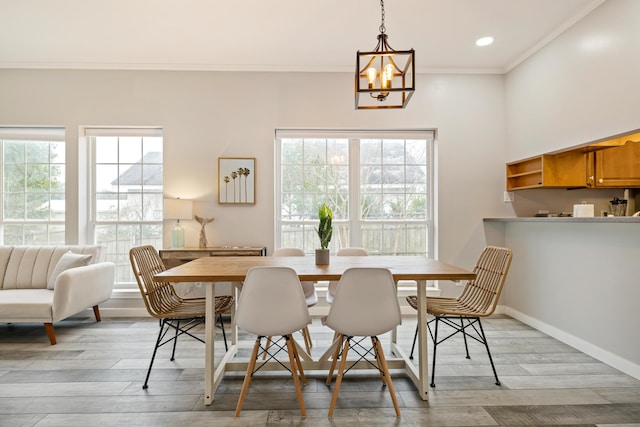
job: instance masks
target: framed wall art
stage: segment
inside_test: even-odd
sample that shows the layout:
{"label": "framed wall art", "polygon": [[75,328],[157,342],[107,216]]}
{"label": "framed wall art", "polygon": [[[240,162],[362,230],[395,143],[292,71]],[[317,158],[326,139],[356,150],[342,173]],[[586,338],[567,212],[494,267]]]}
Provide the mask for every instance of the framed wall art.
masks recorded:
{"label": "framed wall art", "polygon": [[256,171],[255,158],[218,158],[218,191],[220,204],[255,204],[255,193]]}

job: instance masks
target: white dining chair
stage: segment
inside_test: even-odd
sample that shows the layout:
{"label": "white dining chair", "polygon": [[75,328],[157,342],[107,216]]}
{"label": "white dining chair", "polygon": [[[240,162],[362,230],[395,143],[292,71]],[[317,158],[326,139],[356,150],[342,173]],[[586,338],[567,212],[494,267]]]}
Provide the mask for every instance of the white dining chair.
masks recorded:
{"label": "white dining chair", "polygon": [[[315,282],[311,281],[302,281],[301,284],[305,297],[307,307],[312,307],[318,303],[318,294],[315,286]],[[280,248],[273,251],[273,256],[305,256],[304,252],[298,248]],[[310,354],[312,346],[313,346],[308,327],[306,325],[301,331],[305,345],[306,352]],[[271,341],[267,340],[267,347]]]}
{"label": "white dining chair", "polygon": [[[367,250],[363,248],[357,247],[348,247],[339,249],[336,255],[339,256],[367,256],[368,254]],[[330,281],[328,285],[327,292],[325,298],[330,305],[333,301],[338,283],[338,281]]]}
{"label": "white dining chair", "polygon": [[[383,384],[387,386],[395,409],[396,415],[400,417],[400,411],[382,347],[378,336],[391,330],[401,324],[401,313],[397,298],[396,284],[390,271],[385,268],[350,268],[344,272],[337,287],[335,297],[329,311],[325,324],[339,334],[338,338],[339,342],[334,351],[331,365],[326,384],[330,385],[337,360],[341,359],[335,384],[328,416],[332,418],[343,377],[346,370],[349,349],[353,347],[361,360],[372,354],[376,362],[369,362],[379,370]],[[362,345],[363,339],[358,340],[354,337],[370,337],[373,347],[365,349]]]}
{"label": "white dining chair", "polygon": [[[236,418],[240,415],[245,397],[254,374],[261,367],[255,368],[259,350],[269,354],[269,360],[274,358],[282,350],[286,350],[289,357],[289,368],[294,381],[298,402],[303,417],[306,413],[300,383],[307,383],[304,374],[292,333],[306,327],[311,321],[303,292],[297,274],[291,267],[253,267],[248,271],[241,290],[235,317],[237,328],[257,336],[248,365],[235,413]],[[282,346],[275,342],[270,350],[261,346],[262,337],[281,336],[286,343]]]}

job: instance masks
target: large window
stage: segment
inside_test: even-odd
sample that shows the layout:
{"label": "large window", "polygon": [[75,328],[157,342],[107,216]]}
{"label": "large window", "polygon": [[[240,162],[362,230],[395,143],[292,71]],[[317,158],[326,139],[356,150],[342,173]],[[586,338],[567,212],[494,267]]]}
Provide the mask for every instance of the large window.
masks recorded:
{"label": "large window", "polygon": [[362,132],[278,130],[276,134],[277,171],[276,242],[276,247],[299,247],[310,254],[319,246],[315,228],[318,224],[317,211],[324,201],[332,208],[334,229],[330,249],[334,252],[343,247],[354,246],[365,247],[371,255],[418,255],[433,256],[433,184],[432,173],[433,131],[372,131]]}
{"label": "large window", "polygon": [[1,202],[0,244],[6,245],[49,244],[65,244],[65,156],[64,129],[36,127],[32,128],[20,128],[0,127],[0,177],[2,181],[0,189]]}
{"label": "large window", "polygon": [[90,222],[95,243],[103,246],[106,260],[116,263],[116,287],[123,288],[134,286],[135,282],[129,260],[129,249],[134,246],[150,244],[158,248],[162,247],[163,191],[163,142],[161,129],[97,129],[87,128],[85,132],[90,148],[92,171],[91,199],[92,205]]}

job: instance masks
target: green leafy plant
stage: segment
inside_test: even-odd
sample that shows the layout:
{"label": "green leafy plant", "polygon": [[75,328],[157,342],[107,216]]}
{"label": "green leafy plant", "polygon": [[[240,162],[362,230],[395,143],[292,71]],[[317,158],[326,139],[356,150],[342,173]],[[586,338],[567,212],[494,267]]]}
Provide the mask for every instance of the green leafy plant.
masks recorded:
{"label": "green leafy plant", "polygon": [[332,236],[332,211],[325,203],[319,208],[318,215],[320,222],[318,228],[316,229],[318,236],[320,240],[320,244],[322,249],[327,249]]}

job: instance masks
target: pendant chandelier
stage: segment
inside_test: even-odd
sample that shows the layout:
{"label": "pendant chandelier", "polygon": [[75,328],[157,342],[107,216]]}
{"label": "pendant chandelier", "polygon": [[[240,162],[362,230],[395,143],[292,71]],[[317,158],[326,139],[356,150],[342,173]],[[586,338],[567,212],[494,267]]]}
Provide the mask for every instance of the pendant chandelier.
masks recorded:
{"label": "pendant chandelier", "polygon": [[357,51],[355,83],[355,109],[405,108],[415,89],[415,49],[400,51],[393,50],[389,44],[384,23],[385,19],[384,2],[381,0],[381,24],[379,28],[380,33],[377,37],[377,44],[373,51],[367,52]]}

